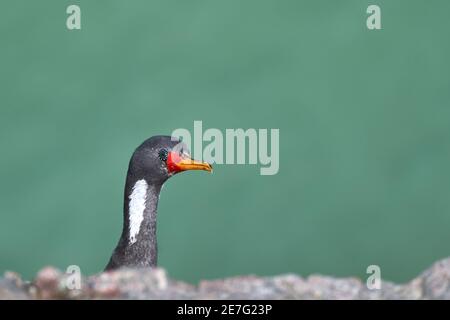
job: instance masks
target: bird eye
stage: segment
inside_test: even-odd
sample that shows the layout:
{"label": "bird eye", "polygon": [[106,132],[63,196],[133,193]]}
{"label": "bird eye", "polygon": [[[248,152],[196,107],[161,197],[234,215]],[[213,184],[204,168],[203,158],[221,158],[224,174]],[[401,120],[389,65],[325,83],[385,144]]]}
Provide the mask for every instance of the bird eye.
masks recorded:
{"label": "bird eye", "polygon": [[160,151],[159,149],[158,155],[160,160],[163,161],[167,161],[168,155],[168,151],[165,149],[161,149]]}

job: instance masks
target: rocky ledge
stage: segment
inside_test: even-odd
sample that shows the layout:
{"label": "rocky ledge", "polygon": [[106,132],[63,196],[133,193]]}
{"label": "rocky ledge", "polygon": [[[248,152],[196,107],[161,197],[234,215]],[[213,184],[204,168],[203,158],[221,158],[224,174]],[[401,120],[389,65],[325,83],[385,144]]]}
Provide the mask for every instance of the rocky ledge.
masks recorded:
{"label": "rocky ledge", "polygon": [[225,279],[202,281],[195,286],[168,278],[164,269],[142,270],[121,269],[117,271],[98,274],[79,280],[52,267],[47,267],[41,270],[32,282],[24,282],[16,273],[8,272],[0,279],[0,299],[450,299],[450,257],[436,263],[416,278],[405,284],[396,284],[385,281],[381,281],[381,289],[375,289],[369,290],[364,282],[356,278],[337,278],[319,275],[313,275],[306,278],[293,274],[288,274],[270,277],[240,276]]}

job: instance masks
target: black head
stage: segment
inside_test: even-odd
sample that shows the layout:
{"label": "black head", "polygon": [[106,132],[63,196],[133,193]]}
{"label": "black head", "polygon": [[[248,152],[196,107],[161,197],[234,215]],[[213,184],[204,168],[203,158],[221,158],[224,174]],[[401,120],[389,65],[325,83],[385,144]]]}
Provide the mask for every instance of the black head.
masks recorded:
{"label": "black head", "polygon": [[157,183],[161,184],[174,174],[188,170],[205,170],[211,172],[212,168],[210,164],[194,160],[191,158],[189,150],[185,144],[178,139],[170,136],[153,136],[142,143],[135,151],[130,161],[128,174],[134,176],[139,179],[145,178],[147,182]]}

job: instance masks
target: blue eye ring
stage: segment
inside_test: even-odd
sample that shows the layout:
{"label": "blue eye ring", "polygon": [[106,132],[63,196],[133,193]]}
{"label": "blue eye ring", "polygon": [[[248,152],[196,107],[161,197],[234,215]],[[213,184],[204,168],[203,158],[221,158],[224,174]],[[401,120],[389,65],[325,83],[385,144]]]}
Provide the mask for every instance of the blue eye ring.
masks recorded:
{"label": "blue eye ring", "polygon": [[160,151],[159,149],[158,156],[160,160],[165,162],[166,160],[167,162],[168,155],[168,151],[165,149],[161,149]]}

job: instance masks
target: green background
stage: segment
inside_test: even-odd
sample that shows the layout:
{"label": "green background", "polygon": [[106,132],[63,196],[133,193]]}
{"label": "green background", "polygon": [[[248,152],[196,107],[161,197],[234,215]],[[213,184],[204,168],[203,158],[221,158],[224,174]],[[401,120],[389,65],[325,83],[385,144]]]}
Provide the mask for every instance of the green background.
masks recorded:
{"label": "green background", "polygon": [[[193,120],[203,120],[203,128],[280,128],[280,172],[273,176],[260,176],[258,165],[216,165],[214,175],[192,171],[169,180],[161,196],[158,225],[160,264],[175,278],[190,281],[244,274],[270,275],[291,272],[306,276],[313,273],[366,278],[367,265],[379,264],[383,278],[396,281],[408,281],[435,260],[450,255],[450,46],[449,1],[365,1],[233,0],[33,1],[3,0],[0,5],[0,271],[15,270],[30,279],[44,264],[63,268],[77,263],[85,274],[99,272],[105,265],[121,233],[123,188],[129,157],[137,145],[154,134],[170,134],[175,128],[193,129]],[[69,31],[66,27],[66,6],[80,4],[82,15],[82,31]],[[366,27],[367,5],[379,4],[382,11],[382,31],[369,31]]]}

